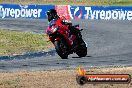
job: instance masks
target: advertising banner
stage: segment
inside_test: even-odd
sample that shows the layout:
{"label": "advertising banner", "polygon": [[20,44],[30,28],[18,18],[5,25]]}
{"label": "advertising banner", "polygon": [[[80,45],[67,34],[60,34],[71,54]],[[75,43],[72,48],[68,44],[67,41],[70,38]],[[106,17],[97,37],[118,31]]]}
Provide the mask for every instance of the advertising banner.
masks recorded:
{"label": "advertising banner", "polygon": [[[63,11],[67,13],[68,19],[70,15],[71,20],[72,19],[95,19],[100,20],[98,19],[103,20],[112,20],[110,19],[115,20],[132,20],[132,6],[73,6],[69,5],[65,6],[66,10],[65,8],[64,10],[64,6],[61,5],[56,7],[61,8],[62,8],[61,11],[61,12],[57,12],[60,14],[58,15],[64,15],[65,17],[65,13],[60,13],[62,12],[63,12]],[[56,10],[59,11],[61,10]],[[66,12],[67,11],[69,12]]]}
{"label": "advertising banner", "polygon": [[71,17],[70,14],[69,12],[70,12],[68,8],[68,5],[56,5],[55,8],[57,12],[60,17],[63,16],[67,19],[71,19],[72,15]]}
{"label": "advertising banner", "polygon": [[0,4],[0,18],[26,18],[41,19],[46,19],[47,18],[46,13],[46,11],[52,8],[56,8],[55,7],[54,5],[25,5],[11,4]]}
{"label": "advertising banner", "polygon": [[66,17],[68,19],[84,19],[95,20],[93,19],[98,20],[132,20],[132,6],[79,6],[63,5],[54,5],[56,6],[52,5],[26,5],[10,4],[0,4],[0,18],[24,18],[41,19],[47,19],[46,12],[47,10],[52,9],[56,9],[59,15],[62,16]]}

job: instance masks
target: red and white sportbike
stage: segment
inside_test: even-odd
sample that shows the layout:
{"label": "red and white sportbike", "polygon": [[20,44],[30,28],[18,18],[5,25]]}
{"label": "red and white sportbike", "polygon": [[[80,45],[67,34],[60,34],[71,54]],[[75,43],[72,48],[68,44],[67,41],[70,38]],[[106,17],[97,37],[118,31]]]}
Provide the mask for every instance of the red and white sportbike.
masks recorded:
{"label": "red and white sportbike", "polygon": [[63,59],[67,59],[69,54],[75,53],[80,57],[85,57],[87,54],[87,46],[86,46],[87,44],[83,41],[82,37],[81,32],[83,29],[79,29],[79,25],[75,25],[74,27],[78,30],[78,36],[77,36],[73,34],[72,35],[69,29],[68,30],[69,26],[68,28],[69,25],[64,25],[62,24],[62,20],[60,19],[54,19],[50,21],[47,30],[46,28],[46,33],[49,37],[49,40],[54,44],[56,51],[61,58]]}

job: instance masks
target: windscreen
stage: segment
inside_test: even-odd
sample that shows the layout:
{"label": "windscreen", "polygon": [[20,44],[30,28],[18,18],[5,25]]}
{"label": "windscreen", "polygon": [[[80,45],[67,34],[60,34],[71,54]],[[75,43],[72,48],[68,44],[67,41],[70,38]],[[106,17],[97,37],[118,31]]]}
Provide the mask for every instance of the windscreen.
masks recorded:
{"label": "windscreen", "polygon": [[49,24],[49,28],[52,28],[50,27],[55,26],[57,20],[56,19],[52,19],[54,20],[51,20]]}

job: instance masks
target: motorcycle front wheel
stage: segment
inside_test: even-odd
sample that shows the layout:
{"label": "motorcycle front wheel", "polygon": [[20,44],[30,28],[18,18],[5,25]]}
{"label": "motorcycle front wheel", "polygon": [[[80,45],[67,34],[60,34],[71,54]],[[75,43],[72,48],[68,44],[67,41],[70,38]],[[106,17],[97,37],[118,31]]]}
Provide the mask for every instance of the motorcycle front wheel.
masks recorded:
{"label": "motorcycle front wheel", "polygon": [[60,41],[55,41],[54,44],[57,54],[63,59],[67,59],[68,57],[67,50],[65,44],[64,44]]}

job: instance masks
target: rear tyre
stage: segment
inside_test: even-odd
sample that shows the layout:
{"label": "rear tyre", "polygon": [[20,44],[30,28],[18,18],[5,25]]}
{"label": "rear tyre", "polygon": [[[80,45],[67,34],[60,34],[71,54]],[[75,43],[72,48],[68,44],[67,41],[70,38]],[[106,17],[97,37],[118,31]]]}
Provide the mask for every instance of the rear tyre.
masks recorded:
{"label": "rear tyre", "polygon": [[80,57],[85,57],[87,54],[87,48],[86,44],[82,39],[82,42],[79,46],[76,52],[76,54]]}
{"label": "rear tyre", "polygon": [[66,47],[63,43],[59,41],[55,41],[54,44],[56,51],[61,58],[64,59],[68,59],[68,56]]}

